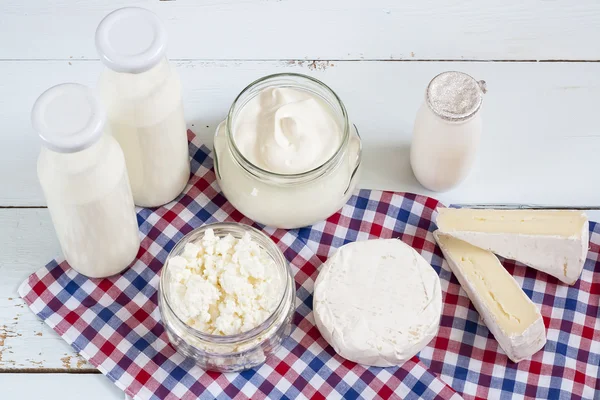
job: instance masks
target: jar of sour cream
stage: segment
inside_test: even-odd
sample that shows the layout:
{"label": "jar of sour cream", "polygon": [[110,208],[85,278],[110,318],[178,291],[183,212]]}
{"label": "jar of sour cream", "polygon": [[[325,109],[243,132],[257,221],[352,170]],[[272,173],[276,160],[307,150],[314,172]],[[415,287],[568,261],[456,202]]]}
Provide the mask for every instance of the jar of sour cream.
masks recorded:
{"label": "jar of sour cream", "polygon": [[327,218],[340,209],[351,196],[359,176],[362,150],[360,137],[355,126],[349,122],[345,107],[335,92],[319,80],[300,74],[276,74],[261,78],[245,88],[234,101],[225,120],[218,126],[214,140],[215,168],[217,180],[225,196],[241,213],[259,223],[279,228],[291,229],[310,225]]}

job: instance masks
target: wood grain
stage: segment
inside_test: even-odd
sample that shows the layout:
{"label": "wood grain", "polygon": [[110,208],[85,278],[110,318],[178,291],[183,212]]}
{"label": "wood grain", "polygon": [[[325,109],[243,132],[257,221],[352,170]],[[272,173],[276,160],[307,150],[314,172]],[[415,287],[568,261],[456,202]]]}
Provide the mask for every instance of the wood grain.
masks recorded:
{"label": "wood grain", "polygon": [[41,370],[82,371],[96,371],[57,335],[29,310],[17,293],[17,288],[30,274],[61,254],[47,209],[0,209],[0,243],[4,243],[0,256],[0,272],[2,276],[0,283],[0,372]]}
{"label": "wood grain", "polygon": [[249,59],[272,60],[288,59],[355,60],[425,60],[491,60],[600,60],[600,46],[595,45],[600,27],[600,3],[596,0],[513,1],[497,0],[427,0],[410,2],[393,0],[229,0],[179,0],[175,1],[119,0],[108,2],[73,0],[3,0],[0,5],[0,59],[95,59],[94,32],[101,19],[112,10],[127,5],[138,5],[155,11],[163,20],[169,33],[169,55],[176,59]]}
{"label": "wood grain", "polygon": [[2,373],[0,377],[0,392],[3,400],[50,400],[54,399],[67,400],[124,400],[124,394],[107,378],[100,374],[83,374],[50,373],[46,374],[32,373]]}
{"label": "wood grain", "polygon": [[[600,205],[600,191],[591,189],[598,182],[597,173],[600,168],[600,130],[597,120],[597,101],[600,97],[600,63],[394,62],[343,61],[339,62],[222,61],[216,62],[184,61],[175,63],[182,78],[188,127],[195,131],[207,145],[211,144],[215,127],[224,117],[233,99],[250,81],[267,74],[282,72],[300,72],[322,79],[338,93],[346,104],[351,120],[358,126],[365,146],[364,166],[360,187],[424,193],[436,197],[447,203],[527,203],[576,205]],[[462,70],[488,82],[489,91],[484,100],[483,116],[484,126],[479,161],[468,180],[456,190],[441,194],[427,192],[416,181],[409,166],[408,152],[414,116],[422,101],[424,89],[431,78],[442,70]],[[49,86],[69,80],[94,85],[101,68],[97,61],[19,61],[0,63],[0,92],[13,94],[0,97],[0,106],[4,115],[0,122],[0,171],[10,172],[0,174],[0,205],[44,205],[45,201],[38,187],[35,169],[39,143],[30,126],[29,110],[38,95]]]}

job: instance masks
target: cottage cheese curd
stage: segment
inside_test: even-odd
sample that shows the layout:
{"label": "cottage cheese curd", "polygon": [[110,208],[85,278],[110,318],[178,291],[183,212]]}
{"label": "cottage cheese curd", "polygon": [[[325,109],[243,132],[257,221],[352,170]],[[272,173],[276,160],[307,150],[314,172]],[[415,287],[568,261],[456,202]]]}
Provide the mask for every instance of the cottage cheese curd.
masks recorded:
{"label": "cottage cheese curd", "polygon": [[217,237],[212,229],[208,229],[198,242],[186,244],[183,253],[170,259],[168,266],[170,271],[171,299],[170,303],[176,315],[188,325],[202,332],[215,335],[234,335],[251,330],[266,320],[275,310],[281,300],[284,286],[276,265],[264,249],[252,240],[248,232],[240,240],[229,234],[223,237]]}

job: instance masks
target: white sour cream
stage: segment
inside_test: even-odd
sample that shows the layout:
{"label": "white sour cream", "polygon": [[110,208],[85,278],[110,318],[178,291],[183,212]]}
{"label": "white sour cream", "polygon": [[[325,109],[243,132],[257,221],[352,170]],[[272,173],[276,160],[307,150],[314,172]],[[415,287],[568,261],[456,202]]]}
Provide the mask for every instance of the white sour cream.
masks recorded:
{"label": "white sour cream", "polygon": [[331,111],[330,107],[319,97],[307,91],[284,87],[268,87],[246,103],[235,118],[233,130],[235,143],[242,155],[255,166],[273,173],[284,174],[297,174],[312,170],[320,166],[332,157],[341,144],[342,130]]}

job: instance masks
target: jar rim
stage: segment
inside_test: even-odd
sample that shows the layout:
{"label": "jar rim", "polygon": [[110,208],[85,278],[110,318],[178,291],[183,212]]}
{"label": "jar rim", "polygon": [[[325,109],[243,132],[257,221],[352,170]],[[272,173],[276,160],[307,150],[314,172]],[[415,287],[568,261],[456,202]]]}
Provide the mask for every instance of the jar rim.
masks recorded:
{"label": "jar rim", "polygon": [[[258,177],[263,176],[281,179],[288,181],[293,181],[309,179],[326,171],[330,166],[338,161],[349,141],[350,135],[350,125],[346,109],[342,101],[335,91],[323,82],[307,75],[296,73],[278,73],[265,76],[255,80],[245,87],[238,95],[233,102],[227,115],[225,123],[226,136],[233,154],[235,160],[248,172]],[[234,112],[242,96],[259,84],[279,78],[290,78],[315,84],[333,96],[341,112],[343,119],[342,139],[338,147],[331,157],[318,166],[310,170],[304,172],[291,174],[283,174],[270,171],[260,167],[254,164],[246,158],[238,148],[233,135],[233,131],[231,122],[234,117]],[[322,98],[329,105],[333,105],[317,93],[312,93]],[[285,85],[293,87],[294,85]]]}
{"label": "jar rim", "polygon": [[[275,242],[264,233],[253,227],[245,224],[234,222],[218,222],[203,225],[184,235],[171,250],[168,255],[162,269],[159,284],[159,296],[163,301],[168,311],[185,330],[196,338],[213,344],[236,345],[251,341],[259,336],[276,322],[281,312],[288,308],[285,300],[289,297],[290,287],[295,283],[289,263]],[[190,238],[204,232],[209,229],[223,230],[225,234],[234,232],[243,233],[249,232],[252,236],[260,241],[259,246],[268,252],[272,259],[275,254],[277,260],[273,259],[278,268],[285,268],[285,282],[278,305],[265,321],[250,330],[233,335],[214,335],[203,332],[189,325],[180,318],[171,306],[168,295],[169,287],[166,281],[169,260],[186,244],[190,242]],[[216,231],[214,236],[219,236]]]}

